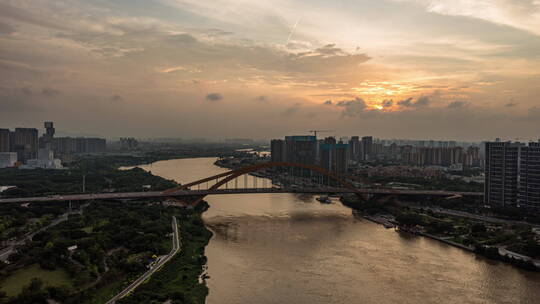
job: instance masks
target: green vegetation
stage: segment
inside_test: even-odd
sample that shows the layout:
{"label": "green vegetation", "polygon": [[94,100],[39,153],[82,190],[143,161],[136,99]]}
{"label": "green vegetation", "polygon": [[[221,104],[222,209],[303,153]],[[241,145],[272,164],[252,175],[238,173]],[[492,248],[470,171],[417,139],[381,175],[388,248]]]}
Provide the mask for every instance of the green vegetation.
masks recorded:
{"label": "green vegetation", "polygon": [[[174,303],[203,303],[208,292],[205,282],[199,282],[206,260],[204,249],[212,234],[204,227],[201,216],[207,206],[202,204],[195,210],[166,206],[158,201],[133,201],[128,203],[95,201],[87,205],[73,205],[74,210],[83,209],[82,214],[71,214],[69,219],[34,235],[32,239],[17,248],[17,252],[10,257],[11,264],[0,264],[0,280],[2,287],[0,294],[0,303],[46,303],[47,298],[63,303],[104,303],[143,273],[154,260],[153,255],[167,255],[171,249],[171,220],[173,215],[177,217],[182,238],[182,251],[170,261],[132,295],[121,301],[128,303],[152,303],[161,299],[170,300]],[[69,170],[18,170],[10,169],[0,172],[0,184],[14,185],[18,187],[7,192],[8,196],[32,196],[63,193],[80,192],[82,176],[86,175],[86,192],[111,190],[120,191],[140,191],[142,185],[150,184],[154,190],[162,190],[177,186],[175,182],[160,178],[138,168],[122,171],[116,169],[121,165],[131,165],[142,162],[140,157],[92,157],[78,159]],[[0,207],[0,234],[3,240],[16,239],[47,225],[67,210],[67,203],[28,204],[5,204]],[[76,249],[67,249],[76,245]]]}
{"label": "green vegetation", "polygon": [[[0,169],[0,185],[9,185],[17,187],[5,191],[2,195],[8,197],[19,197],[42,196],[58,194],[82,193],[83,175],[86,180],[86,193],[113,191],[119,192],[142,191],[142,185],[150,185],[153,190],[163,190],[178,186],[175,182],[154,175],[139,168],[128,170],[117,170],[118,165],[122,162],[116,157],[93,157],[81,158],[74,162],[69,170],[37,170]],[[35,203],[27,206],[19,204],[1,204],[0,209],[0,242],[10,239],[20,238],[27,233],[35,231],[48,224],[53,219],[65,212],[67,208],[67,203]]]}
{"label": "green vegetation", "polygon": [[37,230],[42,227],[47,225],[55,218],[64,213],[67,207],[67,203],[40,203],[38,204],[33,204],[26,207],[19,204],[4,204],[0,205],[0,242],[8,240],[21,238],[26,234]]}
{"label": "green vegetation", "polygon": [[61,269],[52,271],[43,269],[37,264],[32,264],[14,272],[14,273],[5,280],[1,282],[1,290],[5,292],[9,296],[16,296],[22,291],[23,287],[28,285],[31,283],[31,279],[37,278],[43,282],[47,286],[56,286],[54,287],[67,286],[71,288],[72,282],[67,272]]}
{"label": "green vegetation", "polygon": [[204,249],[211,237],[211,232],[206,229],[200,217],[201,209],[192,214],[185,214],[177,219],[180,220],[182,245],[181,251],[159,271],[151,277],[149,281],[141,286],[131,295],[118,301],[119,304],[142,303],[162,303],[170,299],[174,304],[193,303],[204,303],[208,293],[208,289],[205,283],[198,281],[203,272],[206,262],[206,258],[204,254]]}
{"label": "green vegetation", "polygon": [[456,179],[440,178],[434,178],[432,179],[416,177],[398,177],[394,176],[390,177],[383,177],[371,176],[370,178],[366,177],[370,182],[375,183],[379,183],[384,184],[392,182],[399,183],[413,184],[420,185],[421,189],[430,190],[462,191],[463,192],[483,192],[483,184],[479,183],[471,182],[467,182],[460,180]]}
{"label": "green vegetation", "polygon": [[[537,270],[531,263],[500,256],[496,249],[500,247],[536,259],[540,259],[540,239],[532,230],[531,225],[525,224],[499,223],[487,223],[478,220],[438,213],[428,208],[418,207],[412,208],[402,202],[391,200],[383,202],[375,200],[363,201],[354,196],[342,197],[343,204],[361,212],[371,215],[384,214],[393,216],[401,228],[417,233],[425,233],[454,243],[472,248],[479,254],[505,261],[530,270]],[[468,207],[471,203],[464,199],[456,201]],[[445,202],[455,200],[438,200],[434,202],[445,205]],[[424,202],[421,206],[434,204]]]}

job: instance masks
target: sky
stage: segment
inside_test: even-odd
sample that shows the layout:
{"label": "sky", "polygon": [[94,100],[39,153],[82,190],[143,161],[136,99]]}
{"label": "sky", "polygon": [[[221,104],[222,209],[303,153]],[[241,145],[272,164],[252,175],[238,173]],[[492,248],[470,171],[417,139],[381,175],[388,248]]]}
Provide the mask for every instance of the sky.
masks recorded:
{"label": "sky", "polygon": [[540,0],[282,0],[264,1],[242,0],[0,0],[0,127],[42,127],[42,121],[53,120],[57,129],[69,133],[107,136],[202,138],[274,138],[318,129],[333,130],[332,135],[371,135],[383,138],[421,138],[463,140],[492,140],[497,137],[509,140],[537,140],[540,136]]}

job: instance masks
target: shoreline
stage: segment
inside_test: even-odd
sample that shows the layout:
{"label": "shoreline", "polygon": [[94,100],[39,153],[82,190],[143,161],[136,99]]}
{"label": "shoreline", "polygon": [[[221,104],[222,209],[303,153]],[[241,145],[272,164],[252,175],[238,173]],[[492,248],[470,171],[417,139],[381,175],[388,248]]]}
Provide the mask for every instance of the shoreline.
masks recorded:
{"label": "shoreline", "polygon": [[[522,255],[503,249],[502,251],[508,253],[504,255],[501,252],[501,248],[497,247],[476,247],[468,246],[434,235],[422,231],[407,229],[396,224],[394,231],[397,232],[404,232],[412,235],[424,237],[474,254],[491,260],[496,260],[515,267],[534,272],[540,272],[540,261],[527,256]],[[383,221],[378,220],[372,216],[362,214],[362,210],[356,209],[349,203],[345,203],[341,200],[343,205],[355,211],[360,212],[362,218],[374,223],[382,226],[388,229]],[[497,255],[492,254],[495,248]]]}

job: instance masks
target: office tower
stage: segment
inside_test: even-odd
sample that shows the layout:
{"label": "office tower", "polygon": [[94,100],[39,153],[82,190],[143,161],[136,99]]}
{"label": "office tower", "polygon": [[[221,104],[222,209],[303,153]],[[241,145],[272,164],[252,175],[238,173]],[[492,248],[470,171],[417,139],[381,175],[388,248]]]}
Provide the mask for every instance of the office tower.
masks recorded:
{"label": "office tower", "polygon": [[365,160],[370,160],[371,156],[372,156],[373,146],[373,137],[371,136],[364,136],[366,137],[362,137],[362,145],[363,151],[362,156],[362,160],[367,161]]}
{"label": "office tower", "polygon": [[0,152],[10,152],[10,130],[8,129],[0,129]]}
{"label": "office tower", "polygon": [[536,143],[530,143],[528,147],[522,147],[520,155],[518,201],[518,205],[522,207],[540,212],[540,142]]}
{"label": "office tower", "polygon": [[271,140],[271,161],[274,162],[285,162],[286,160],[286,156],[285,141],[280,139],[273,139],[275,140]]}
{"label": "office tower", "polygon": [[517,201],[518,187],[519,161],[520,152],[523,145],[519,143],[503,142],[487,142],[485,145],[486,156],[485,163],[485,183],[484,188],[485,190],[484,201],[487,205],[496,206],[504,206],[515,205]]}
{"label": "office tower", "polygon": [[12,152],[16,152],[19,161],[25,162],[29,159],[35,159],[37,158],[39,142],[38,139],[38,130],[34,128],[16,128],[14,132],[10,133],[10,144]]}
{"label": "office tower", "polygon": [[309,165],[316,165],[317,153],[317,141],[315,136],[286,136],[285,139],[286,158],[287,162]]}

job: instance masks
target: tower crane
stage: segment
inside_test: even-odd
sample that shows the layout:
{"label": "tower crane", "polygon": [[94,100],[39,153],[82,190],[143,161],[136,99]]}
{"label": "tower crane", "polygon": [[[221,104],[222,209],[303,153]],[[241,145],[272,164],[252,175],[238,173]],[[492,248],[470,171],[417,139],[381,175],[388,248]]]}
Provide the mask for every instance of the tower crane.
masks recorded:
{"label": "tower crane", "polygon": [[330,132],[335,132],[335,130],[311,130],[307,132],[313,133],[315,137],[317,137],[317,133]]}

